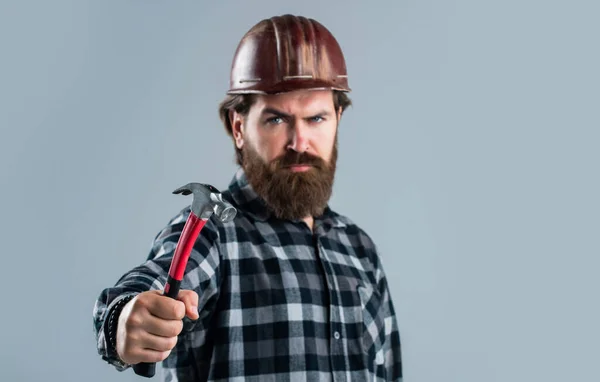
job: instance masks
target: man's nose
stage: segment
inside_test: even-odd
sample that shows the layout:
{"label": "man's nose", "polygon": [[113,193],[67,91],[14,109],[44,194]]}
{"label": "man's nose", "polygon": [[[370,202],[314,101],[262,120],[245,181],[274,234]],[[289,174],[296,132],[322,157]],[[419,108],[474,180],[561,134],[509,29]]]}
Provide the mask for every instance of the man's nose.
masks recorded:
{"label": "man's nose", "polygon": [[309,150],[309,133],[307,128],[300,123],[295,123],[290,129],[290,142],[287,147],[288,149],[293,150],[297,152],[303,153]]}

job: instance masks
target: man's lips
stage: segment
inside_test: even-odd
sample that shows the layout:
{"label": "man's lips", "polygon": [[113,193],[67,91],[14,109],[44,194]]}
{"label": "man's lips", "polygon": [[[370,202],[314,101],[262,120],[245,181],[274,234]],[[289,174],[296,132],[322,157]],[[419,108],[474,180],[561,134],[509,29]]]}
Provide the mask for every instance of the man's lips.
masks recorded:
{"label": "man's lips", "polygon": [[296,165],[291,165],[284,167],[289,169],[293,172],[302,172],[307,171],[313,166],[309,165],[303,164],[300,164]]}

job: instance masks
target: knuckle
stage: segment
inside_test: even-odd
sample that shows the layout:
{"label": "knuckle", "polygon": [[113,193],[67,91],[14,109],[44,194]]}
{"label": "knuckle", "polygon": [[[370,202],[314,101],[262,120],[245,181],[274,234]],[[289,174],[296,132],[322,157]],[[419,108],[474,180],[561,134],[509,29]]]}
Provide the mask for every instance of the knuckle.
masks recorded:
{"label": "knuckle", "polygon": [[161,334],[165,337],[169,337],[169,338],[175,335],[174,332],[174,325],[170,322],[165,322],[163,326],[161,328]]}
{"label": "knuckle", "polygon": [[170,352],[170,350],[166,350],[168,351],[157,352],[153,353],[151,357],[152,358],[151,362],[160,362],[164,360],[169,356]]}
{"label": "knuckle", "polygon": [[193,302],[198,298],[198,294],[195,291],[191,290],[187,290],[185,296],[188,301]]}
{"label": "knuckle", "polygon": [[180,319],[184,317],[185,313],[185,306],[181,301],[177,301],[175,305],[174,303],[173,310],[174,316],[176,319]]}
{"label": "knuckle", "polygon": [[136,310],[144,308],[147,304],[147,296],[143,293],[142,293],[137,296],[130,302],[132,305],[132,310]]}
{"label": "knuckle", "polygon": [[128,317],[127,318],[125,322],[125,328],[128,332],[132,331],[141,326],[142,322],[141,318],[139,315],[133,314]]}
{"label": "knuckle", "polygon": [[183,321],[178,321],[174,323],[172,330],[172,336],[176,336],[180,334],[183,328]]}
{"label": "knuckle", "polygon": [[128,344],[133,347],[135,347],[140,341],[140,335],[139,331],[134,331],[136,330],[129,332],[126,337],[127,339]]}
{"label": "knuckle", "polygon": [[130,318],[129,318],[125,321],[124,326],[127,332],[129,332],[135,329],[135,321]]}
{"label": "knuckle", "polygon": [[124,339],[123,348],[123,352],[128,355],[131,356],[136,351],[137,347],[137,338],[134,336],[128,336]]}
{"label": "knuckle", "polygon": [[174,348],[177,344],[178,340],[178,337],[170,337],[167,342],[168,346],[168,350],[170,350]]}
{"label": "knuckle", "polygon": [[147,291],[141,293],[132,300],[136,305],[138,309],[140,309],[149,310],[156,301],[156,297],[152,291]]}
{"label": "knuckle", "polygon": [[142,314],[145,312],[149,311],[149,306],[148,302],[144,301],[133,301],[129,313],[130,316],[134,316]]}
{"label": "knuckle", "polygon": [[159,344],[158,342],[156,345],[155,350],[160,351],[167,351],[172,349],[172,346],[170,346],[170,339],[162,339]]}

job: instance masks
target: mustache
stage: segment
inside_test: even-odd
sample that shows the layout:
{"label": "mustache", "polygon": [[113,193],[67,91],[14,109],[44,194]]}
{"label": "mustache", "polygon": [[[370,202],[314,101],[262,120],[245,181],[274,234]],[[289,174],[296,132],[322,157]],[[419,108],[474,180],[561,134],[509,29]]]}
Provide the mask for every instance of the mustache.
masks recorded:
{"label": "mustache", "polygon": [[283,155],[279,157],[272,161],[272,165],[275,169],[279,169],[287,167],[294,165],[309,165],[314,167],[318,169],[322,169],[328,165],[320,158],[310,154],[306,153],[302,153],[290,150]]}

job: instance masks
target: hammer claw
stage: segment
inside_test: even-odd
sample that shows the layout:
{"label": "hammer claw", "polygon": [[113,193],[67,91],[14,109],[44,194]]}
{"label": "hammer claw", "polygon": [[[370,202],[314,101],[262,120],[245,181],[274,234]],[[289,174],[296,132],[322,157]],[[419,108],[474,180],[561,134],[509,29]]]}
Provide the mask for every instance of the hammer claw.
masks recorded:
{"label": "hammer claw", "polygon": [[176,189],[172,194],[177,194],[188,195],[193,194],[194,196],[191,207],[191,211],[197,216],[203,218],[207,218],[214,213],[224,223],[232,220],[236,214],[236,209],[227,202],[222,199],[221,192],[216,188],[210,184],[198,183],[189,183]]}
{"label": "hammer claw", "polygon": [[188,195],[192,193],[191,184],[187,184],[187,185],[180,187],[173,191],[173,194],[177,194]]}

